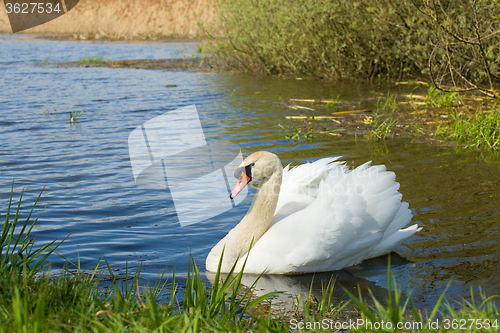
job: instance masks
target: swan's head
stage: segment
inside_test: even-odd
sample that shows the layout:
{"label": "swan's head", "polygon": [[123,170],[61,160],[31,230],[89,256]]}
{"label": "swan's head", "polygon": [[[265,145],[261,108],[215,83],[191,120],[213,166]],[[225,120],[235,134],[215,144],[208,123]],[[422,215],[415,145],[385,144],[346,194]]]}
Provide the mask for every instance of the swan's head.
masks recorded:
{"label": "swan's head", "polygon": [[234,174],[235,178],[238,179],[237,184],[229,196],[232,200],[247,184],[253,180],[263,179],[271,177],[275,172],[277,170],[282,170],[281,162],[275,154],[264,151],[259,151],[248,156],[240,165],[236,170]]}

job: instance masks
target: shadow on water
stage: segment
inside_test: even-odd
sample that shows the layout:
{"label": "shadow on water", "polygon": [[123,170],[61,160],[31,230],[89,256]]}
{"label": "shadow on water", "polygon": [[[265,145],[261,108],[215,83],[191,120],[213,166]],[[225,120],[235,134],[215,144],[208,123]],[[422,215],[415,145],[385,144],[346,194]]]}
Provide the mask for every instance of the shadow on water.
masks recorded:
{"label": "shadow on water", "polygon": [[[410,289],[419,307],[431,307],[452,278],[448,297],[453,300],[468,296],[471,288],[482,287],[487,295],[496,294],[500,284],[500,242],[497,236],[500,228],[500,175],[498,164],[485,162],[481,153],[399,139],[376,143],[367,141],[361,137],[316,135],[313,140],[286,140],[278,124],[293,126],[295,121],[284,117],[297,113],[277,103],[284,98],[338,99],[369,105],[388,90],[407,93],[413,88],[248,77],[243,75],[189,73],[119,68],[70,68],[36,65],[47,57],[60,61],[77,60],[79,55],[94,56],[99,48],[93,43],[0,40],[0,91],[0,189],[4,194],[15,179],[17,194],[26,186],[26,203],[46,188],[39,207],[47,206],[35,231],[37,244],[42,245],[75,231],[58,251],[74,263],[80,258],[83,268],[91,268],[103,254],[117,272],[123,271],[127,261],[132,268],[142,262],[142,277],[153,281],[164,267],[171,273],[174,262],[180,284],[186,274],[190,251],[203,274],[205,258],[210,250],[245,214],[256,191],[255,187],[249,186],[249,195],[240,205],[218,216],[184,227],[180,226],[169,191],[144,189],[135,185],[128,154],[127,137],[133,129],[156,116],[187,105],[196,104],[208,141],[219,141],[239,145],[245,156],[257,150],[268,150],[277,154],[283,163],[295,165],[329,156],[342,155],[350,168],[370,160],[375,164],[382,164],[395,173],[404,200],[409,202],[414,221],[424,229],[394,251],[405,258],[392,268],[394,276],[402,290]],[[352,288],[359,285],[385,297],[388,282],[386,257],[368,261],[359,266],[315,278],[313,290],[320,290],[316,283],[336,274],[338,282]],[[311,278],[305,276],[293,277],[265,277],[262,288],[308,289]],[[144,44],[125,44],[106,43],[106,52],[117,52],[119,60],[129,53],[139,58]],[[148,51],[148,57],[154,58],[155,54],[175,54],[182,45],[157,44]],[[70,124],[68,111],[84,111],[75,124]],[[54,114],[42,112],[47,105],[58,110]],[[66,47],[69,51],[68,59],[63,59]],[[62,263],[62,258],[52,257],[55,262]]]}

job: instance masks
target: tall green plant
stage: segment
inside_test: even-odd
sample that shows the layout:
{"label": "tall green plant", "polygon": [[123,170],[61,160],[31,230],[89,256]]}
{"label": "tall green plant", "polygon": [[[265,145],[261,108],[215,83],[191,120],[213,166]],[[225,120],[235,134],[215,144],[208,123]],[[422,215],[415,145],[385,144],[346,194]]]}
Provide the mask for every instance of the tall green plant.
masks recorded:
{"label": "tall green plant", "polygon": [[33,229],[40,216],[41,212],[33,221],[32,218],[33,212],[43,192],[41,192],[35,201],[27,217],[23,221],[21,218],[21,206],[24,190],[22,191],[16,208],[14,214],[12,214],[12,204],[14,193],[14,182],[11,189],[10,198],[1,230],[0,241],[0,276],[15,271],[23,271],[28,277],[33,275],[45,266],[43,263],[64,241],[69,235],[60,242],[56,244],[57,239],[40,248],[34,248],[34,239],[30,236]]}

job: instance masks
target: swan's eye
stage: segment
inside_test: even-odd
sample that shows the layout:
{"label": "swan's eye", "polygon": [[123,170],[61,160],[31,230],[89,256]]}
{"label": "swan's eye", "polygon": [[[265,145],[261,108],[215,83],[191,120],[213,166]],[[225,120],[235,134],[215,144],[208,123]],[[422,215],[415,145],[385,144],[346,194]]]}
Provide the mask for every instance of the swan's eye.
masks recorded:
{"label": "swan's eye", "polygon": [[250,182],[252,179],[252,172],[251,168],[255,165],[255,163],[251,163],[251,164],[237,168],[234,174],[234,177],[237,179],[241,180],[244,174],[245,175],[249,178],[248,182]]}

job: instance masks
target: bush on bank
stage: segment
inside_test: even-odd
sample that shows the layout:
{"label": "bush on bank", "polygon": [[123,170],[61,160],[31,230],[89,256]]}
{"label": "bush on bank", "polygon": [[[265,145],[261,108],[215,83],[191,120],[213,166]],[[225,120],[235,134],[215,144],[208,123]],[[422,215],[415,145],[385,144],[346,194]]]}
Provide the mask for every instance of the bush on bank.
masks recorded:
{"label": "bush on bank", "polygon": [[272,75],[286,75],[327,79],[363,78],[368,79],[380,78],[398,80],[429,75],[429,64],[433,66],[436,79],[452,80],[458,78],[480,83],[489,80],[498,82],[500,57],[498,46],[500,42],[500,5],[498,0],[493,0],[474,2],[466,0],[350,0],[303,0],[299,1],[279,0],[216,0],[219,16],[213,27],[207,26],[203,27],[209,38],[207,49],[210,54],[215,55],[218,65],[242,71]]}

